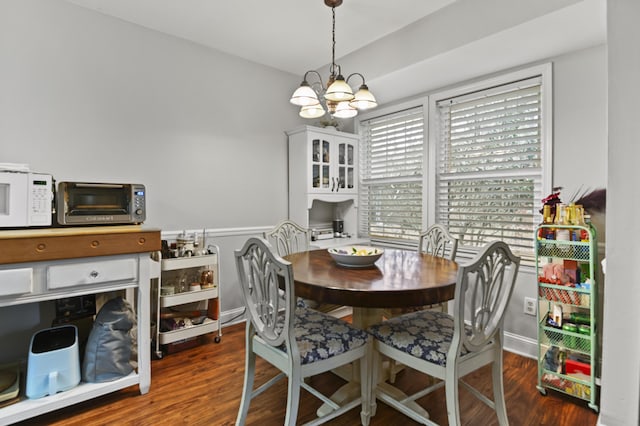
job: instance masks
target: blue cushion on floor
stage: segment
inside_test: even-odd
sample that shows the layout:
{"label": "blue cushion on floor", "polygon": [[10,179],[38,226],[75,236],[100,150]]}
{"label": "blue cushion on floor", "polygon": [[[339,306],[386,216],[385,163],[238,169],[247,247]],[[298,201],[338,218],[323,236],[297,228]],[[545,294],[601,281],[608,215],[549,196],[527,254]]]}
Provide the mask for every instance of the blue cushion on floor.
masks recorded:
{"label": "blue cushion on floor", "polygon": [[[388,345],[413,356],[444,367],[453,334],[453,317],[447,313],[424,310],[396,317],[370,327],[368,331],[377,339]],[[460,354],[464,355],[469,352],[463,347]],[[468,328],[467,335],[471,334]]]}

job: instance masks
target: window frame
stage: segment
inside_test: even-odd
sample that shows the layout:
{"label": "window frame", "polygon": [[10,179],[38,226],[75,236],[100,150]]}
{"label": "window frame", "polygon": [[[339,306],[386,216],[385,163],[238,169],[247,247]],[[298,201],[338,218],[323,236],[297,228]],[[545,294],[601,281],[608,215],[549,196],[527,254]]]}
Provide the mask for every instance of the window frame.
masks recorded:
{"label": "window frame", "polygon": [[[541,80],[540,102],[541,108],[541,196],[551,193],[553,173],[553,77],[552,62],[549,62],[495,74],[490,77],[480,77],[470,82],[450,85],[448,88],[417,96],[406,101],[384,107],[358,116],[354,123],[354,132],[359,135],[361,130],[360,122],[395,113],[410,108],[422,106],[424,117],[424,128],[425,132],[423,140],[426,145],[423,150],[422,221],[423,230],[436,223],[436,200],[437,194],[438,126],[434,124],[439,118],[437,103],[442,100],[459,96],[539,76]],[[458,245],[457,257],[463,259],[471,259],[478,251],[478,247]],[[358,181],[361,186],[362,171],[359,167]],[[522,266],[527,266],[530,262],[525,260]],[[362,228],[358,222],[358,231]]]}
{"label": "window frame", "polygon": [[[429,132],[428,97],[424,96],[420,96],[413,99],[389,106],[380,108],[360,115],[354,122],[354,132],[361,136],[362,127],[361,122],[371,120],[400,112],[406,110],[416,108],[422,108],[423,120],[423,142],[422,159],[422,212],[421,223],[422,229],[425,229],[425,220],[426,216],[425,212],[426,180],[427,172],[428,138]],[[414,241],[400,241],[394,242],[387,240],[374,240],[376,243],[392,247],[407,248],[417,248],[418,244],[418,238]],[[358,173],[358,197],[360,197],[360,192],[364,185],[362,179],[363,174],[362,165],[359,163]],[[358,213],[358,232],[360,233],[362,224],[360,218],[360,213]],[[359,162],[361,161],[361,152],[362,146],[359,146]],[[365,237],[370,238],[370,235],[359,235],[359,237]],[[359,145],[363,143],[361,138]]]}
{"label": "window frame", "polygon": [[[428,159],[425,186],[427,190],[427,204],[426,208],[427,226],[436,223],[437,211],[437,201],[438,169],[437,165],[439,140],[438,133],[438,126],[434,124],[440,119],[438,111],[438,102],[451,98],[459,97],[474,92],[486,90],[496,86],[500,86],[535,77],[539,77],[541,81],[540,102],[541,114],[540,118],[541,180],[541,198],[550,193],[552,188],[553,140],[552,63],[547,63],[510,72],[486,79],[481,79],[468,84],[464,84],[445,90],[436,92],[428,96],[428,115],[429,119],[427,143]],[[470,258],[478,252],[478,247],[458,245],[458,255],[463,258]],[[531,239],[535,238],[532,232]],[[531,263],[534,258],[532,253]],[[525,265],[531,262],[525,261]]]}

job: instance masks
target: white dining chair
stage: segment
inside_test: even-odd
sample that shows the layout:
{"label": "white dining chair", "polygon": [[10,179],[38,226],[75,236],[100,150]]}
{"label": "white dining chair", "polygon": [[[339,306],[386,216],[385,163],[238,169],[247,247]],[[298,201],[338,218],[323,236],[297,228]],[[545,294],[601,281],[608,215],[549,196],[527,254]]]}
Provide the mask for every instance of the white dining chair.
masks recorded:
{"label": "white dining chair", "polygon": [[[311,425],[322,424],[356,407],[361,406],[361,423],[368,426],[370,415],[368,362],[370,338],[366,331],[355,328],[345,321],[314,310],[296,305],[292,265],[276,254],[268,241],[260,238],[250,238],[241,249],[235,251],[235,260],[247,311],[245,376],[241,402],[236,425],[245,425],[251,400],[263,392],[280,379],[286,376],[288,380],[287,409],[283,425],[295,425],[300,401],[300,389],[303,388],[332,408],[329,413],[306,424]],[[341,406],[305,382],[305,378],[335,369],[359,360],[360,368],[361,396]],[[260,357],[279,369],[280,373],[254,390],[256,356]]]}
{"label": "white dining chair", "polygon": [[[458,240],[449,232],[447,228],[439,224],[434,224],[419,235],[418,252],[425,253],[455,261],[457,252]],[[390,318],[412,312],[429,309],[443,312],[447,312],[447,301],[432,305],[403,308],[395,308],[385,310],[384,314],[386,318]],[[402,364],[396,362],[390,359],[389,368],[389,382],[394,383],[397,374],[404,368]]]}
{"label": "white dining chair", "polygon": [[263,233],[263,237],[273,245],[277,253],[281,256],[285,256],[294,253],[309,250],[310,244],[310,234],[309,230],[290,220],[284,220],[270,230]]}
{"label": "white dining chair", "polygon": [[447,228],[439,224],[434,224],[425,231],[420,234],[419,239],[418,251],[431,254],[431,255],[444,258],[451,260],[455,260],[457,252],[458,240],[449,232]]}
{"label": "white dining chair", "polygon": [[[419,235],[418,253],[424,253],[454,261],[457,253],[458,239],[451,235],[445,227],[439,224],[434,224]],[[387,309],[384,313],[385,317],[389,318],[408,313],[426,309],[432,309],[439,310],[443,312],[447,312],[447,301],[434,305],[400,308]]]}
{"label": "white dining chair", "polygon": [[[277,254],[283,256],[303,251],[310,250],[310,234],[309,230],[290,220],[284,220],[279,223],[273,228],[263,233],[263,238],[270,242],[274,247]],[[298,298],[298,304],[335,316],[339,316],[341,311],[342,306],[333,304],[321,303],[314,300],[303,298]]]}
{"label": "white dining chair", "polygon": [[[397,361],[410,368],[440,379],[437,383],[400,400],[384,392],[383,387],[374,386],[378,381],[378,370],[374,369],[372,381],[372,410],[375,414],[375,397],[422,424],[435,425],[433,421],[408,406],[412,403],[444,385],[449,426],[460,425],[460,415],[458,393],[459,383],[469,389],[471,393],[495,410],[499,424],[508,425],[504,395],[502,369],[503,323],[505,314],[514,286],[521,258],[514,256],[505,242],[493,242],[485,246],[470,263],[460,267],[457,276],[453,316],[444,312],[427,310],[406,314],[372,326],[368,330],[373,336],[373,365],[379,364],[381,355]],[[469,373],[487,364],[492,365],[493,401],[460,379]]]}

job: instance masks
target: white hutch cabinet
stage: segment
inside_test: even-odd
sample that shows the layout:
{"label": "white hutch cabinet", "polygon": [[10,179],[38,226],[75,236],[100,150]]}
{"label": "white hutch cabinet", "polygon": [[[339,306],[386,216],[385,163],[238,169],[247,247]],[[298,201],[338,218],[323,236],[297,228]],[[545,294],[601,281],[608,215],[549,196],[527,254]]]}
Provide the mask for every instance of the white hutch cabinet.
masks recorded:
{"label": "white hutch cabinet", "polygon": [[331,228],[333,219],[343,219],[345,232],[353,236],[357,234],[358,152],[358,136],[332,129],[309,126],[303,126],[287,132],[289,145],[289,218],[304,227],[312,229],[322,229]]}
{"label": "white hutch cabinet", "polygon": [[357,150],[358,140],[357,135],[341,132],[329,129],[304,126],[287,133],[289,137],[289,154],[290,158],[289,169],[290,173],[296,177],[296,191],[303,193],[322,194],[357,194]]}

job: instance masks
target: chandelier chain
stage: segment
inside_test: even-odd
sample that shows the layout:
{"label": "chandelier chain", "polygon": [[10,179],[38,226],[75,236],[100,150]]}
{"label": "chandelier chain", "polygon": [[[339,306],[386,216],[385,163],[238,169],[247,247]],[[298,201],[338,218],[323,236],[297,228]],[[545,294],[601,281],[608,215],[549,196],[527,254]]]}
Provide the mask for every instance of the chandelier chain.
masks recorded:
{"label": "chandelier chain", "polygon": [[331,74],[334,74],[336,65],[335,62],[335,44],[336,46],[335,37],[335,7],[332,7],[332,58],[331,71],[330,69]]}

